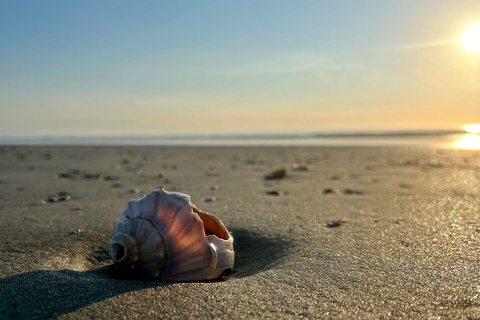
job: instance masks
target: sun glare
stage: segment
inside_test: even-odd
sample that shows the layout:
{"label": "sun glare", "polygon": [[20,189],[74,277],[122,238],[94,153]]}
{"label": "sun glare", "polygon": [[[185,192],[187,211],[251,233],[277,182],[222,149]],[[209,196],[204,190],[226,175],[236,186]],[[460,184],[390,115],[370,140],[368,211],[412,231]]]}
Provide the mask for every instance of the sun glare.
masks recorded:
{"label": "sun glare", "polygon": [[475,52],[480,52],[480,24],[476,24],[468,28],[460,39],[460,40],[465,47],[470,51]]}
{"label": "sun glare", "polygon": [[468,124],[470,125],[465,125],[464,127],[465,131],[466,131],[470,133],[480,133],[480,124]]}
{"label": "sun glare", "polygon": [[466,149],[480,149],[480,137],[475,134],[467,134],[458,141],[455,145],[457,148]]}

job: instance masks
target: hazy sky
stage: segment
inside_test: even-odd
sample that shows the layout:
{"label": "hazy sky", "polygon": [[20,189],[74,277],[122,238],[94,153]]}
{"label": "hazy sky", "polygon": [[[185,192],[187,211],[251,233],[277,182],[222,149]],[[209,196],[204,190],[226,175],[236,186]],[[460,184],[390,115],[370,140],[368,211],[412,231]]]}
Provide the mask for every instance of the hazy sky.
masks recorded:
{"label": "hazy sky", "polygon": [[344,1],[199,1],[0,1],[0,135],[113,134],[154,134],[179,133],[315,131],[342,130],[458,128],[467,123],[480,123],[480,53],[469,52],[457,40],[469,26],[480,22],[480,0]]}

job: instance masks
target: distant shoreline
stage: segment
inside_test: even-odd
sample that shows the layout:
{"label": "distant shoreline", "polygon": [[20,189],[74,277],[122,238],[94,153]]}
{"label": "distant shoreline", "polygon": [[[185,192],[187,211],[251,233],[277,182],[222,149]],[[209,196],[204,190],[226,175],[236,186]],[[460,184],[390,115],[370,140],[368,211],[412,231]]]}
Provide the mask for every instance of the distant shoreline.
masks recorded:
{"label": "distant shoreline", "polygon": [[401,131],[361,131],[339,132],[283,133],[251,134],[204,134],[194,135],[190,134],[146,135],[129,135],[115,136],[111,135],[79,136],[0,136],[0,145],[20,145],[63,146],[70,145],[74,146],[89,145],[113,146],[128,145],[165,146],[286,146],[322,146],[326,145],[353,146],[357,145],[366,146],[390,146],[405,145],[409,146],[418,145],[444,144],[450,142],[455,135],[468,133],[463,130],[403,130]]}

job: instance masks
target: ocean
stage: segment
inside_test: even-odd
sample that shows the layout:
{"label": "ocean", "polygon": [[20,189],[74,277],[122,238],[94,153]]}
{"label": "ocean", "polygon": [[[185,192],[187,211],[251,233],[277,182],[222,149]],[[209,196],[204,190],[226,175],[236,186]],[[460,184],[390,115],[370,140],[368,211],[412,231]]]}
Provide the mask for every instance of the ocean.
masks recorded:
{"label": "ocean", "polygon": [[135,146],[221,146],[225,147],[232,146],[316,146],[326,146],[351,147],[358,146],[399,146],[445,148],[480,148],[480,136],[458,130],[442,130],[440,131],[387,131],[353,132],[327,132],[293,133],[255,134],[210,134],[188,135],[152,135],[98,136],[0,136],[0,145],[26,145],[79,146]]}

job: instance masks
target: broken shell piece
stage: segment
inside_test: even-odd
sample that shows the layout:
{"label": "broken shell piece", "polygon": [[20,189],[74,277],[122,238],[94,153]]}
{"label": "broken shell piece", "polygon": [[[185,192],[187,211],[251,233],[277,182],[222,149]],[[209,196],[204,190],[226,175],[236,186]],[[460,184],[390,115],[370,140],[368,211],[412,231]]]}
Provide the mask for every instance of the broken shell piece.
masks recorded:
{"label": "broken shell piece", "polygon": [[310,171],[310,166],[308,165],[302,165],[297,163],[293,163],[291,167],[292,167],[292,170],[299,171]]}
{"label": "broken shell piece", "polygon": [[152,278],[167,281],[198,281],[216,279],[226,270],[232,269],[234,262],[233,239],[221,221],[214,216],[198,209],[190,202],[190,197],[185,194],[160,190],[155,190],[141,199],[131,201],[122,215],[115,223],[115,229],[110,243],[109,252],[115,263],[116,267],[123,271],[136,274],[148,278]]}

